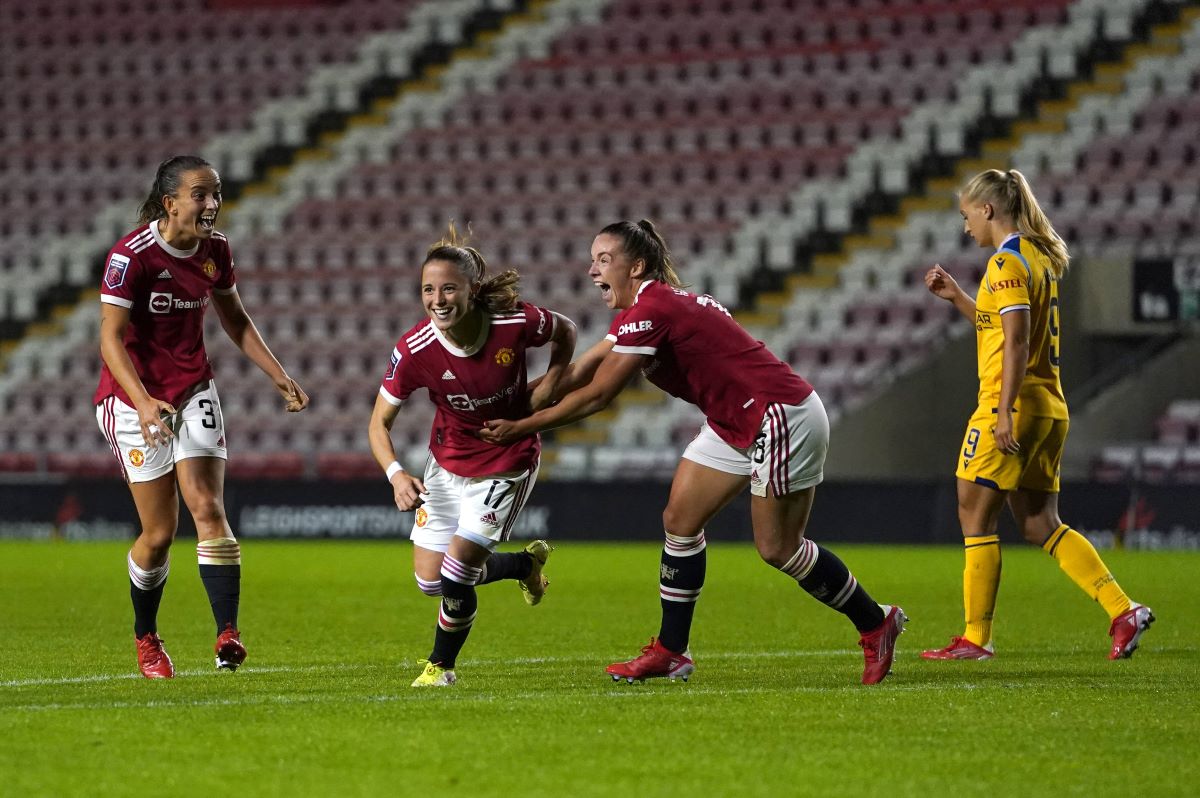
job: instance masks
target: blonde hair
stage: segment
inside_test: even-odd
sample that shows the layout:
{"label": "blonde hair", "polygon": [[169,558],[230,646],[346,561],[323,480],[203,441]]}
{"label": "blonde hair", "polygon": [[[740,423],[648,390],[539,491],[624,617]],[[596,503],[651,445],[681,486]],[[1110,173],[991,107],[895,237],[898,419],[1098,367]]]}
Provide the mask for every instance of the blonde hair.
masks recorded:
{"label": "blonde hair", "polygon": [[676,272],[666,242],[650,220],[643,219],[636,223],[627,220],[613,223],[602,229],[598,235],[611,235],[621,239],[623,253],[632,260],[643,259],[646,265],[644,274],[647,279],[660,281],[677,288],[687,288]]}
{"label": "blonde hair", "polygon": [[432,261],[442,261],[452,263],[471,284],[479,283],[479,287],[473,296],[474,303],[489,313],[514,310],[519,299],[519,274],[511,268],[491,277],[486,277],[487,267],[486,261],[478,250],[468,245],[471,234],[469,224],[465,235],[458,232],[453,222],[449,222],[447,235],[428,249],[422,268]]}
{"label": "blonde hair", "polygon": [[1068,269],[1070,258],[1067,246],[1041,208],[1025,176],[1015,169],[1005,171],[989,169],[973,177],[960,192],[961,197],[973,203],[988,202],[1014,222],[1020,234],[1028,239],[1049,258],[1055,277],[1062,277]]}

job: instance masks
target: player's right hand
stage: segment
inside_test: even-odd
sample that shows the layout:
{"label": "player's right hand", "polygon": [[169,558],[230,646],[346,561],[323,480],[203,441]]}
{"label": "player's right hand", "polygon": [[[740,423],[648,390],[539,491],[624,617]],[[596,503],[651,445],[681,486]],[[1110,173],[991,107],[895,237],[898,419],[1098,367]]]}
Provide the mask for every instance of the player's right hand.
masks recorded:
{"label": "player's right hand", "polygon": [[929,291],[939,297],[951,301],[956,297],[960,290],[956,280],[937,263],[925,274],[925,283]]}
{"label": "player's right hand", "polygon": [[427,493],[426,489],[421,480],[403,471],[399,471],[390,479],[393,486],[395,505],[402,511],[411,511],[416,509],[424,503],[422,495]]}
{"label": "player's right hand", "polygon": [[138,406],[137,410],[142,434],[146,445],[151,448],[156,448],[160,444],[164,444],[175,435],[169,423],[169,417],[175,415],[177,411],[172,405],[167,402],[150,397],[148,401]]}

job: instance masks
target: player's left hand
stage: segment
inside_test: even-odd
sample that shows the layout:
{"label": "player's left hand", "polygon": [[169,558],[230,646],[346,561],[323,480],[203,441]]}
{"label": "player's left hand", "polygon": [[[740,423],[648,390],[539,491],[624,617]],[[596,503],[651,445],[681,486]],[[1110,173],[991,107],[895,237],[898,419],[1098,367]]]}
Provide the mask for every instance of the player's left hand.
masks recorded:
{"label": "player's left hand", "polygon": [[1006,455],[1014,455],[1020,452],[1020,446],[1015,438],[1011,411],[998,413],[997,424],[992,428],[997,448]]}
{"label": "player's left hand", "polygon": [[288,412],[298,412],[304,410],[309,404],[309,397],[298,384],[294,379],[285,376],[284,380],[276,384],[276,388],[284,399],[286,403],[285,407]]}
{"label": "player's left hand", "polygon": [[486,442],[499,445],[505,445],[525,435],[519,430],[519,422],[510,420],[497,419],[485,421],[484,426],[478,433],[479,437]]}

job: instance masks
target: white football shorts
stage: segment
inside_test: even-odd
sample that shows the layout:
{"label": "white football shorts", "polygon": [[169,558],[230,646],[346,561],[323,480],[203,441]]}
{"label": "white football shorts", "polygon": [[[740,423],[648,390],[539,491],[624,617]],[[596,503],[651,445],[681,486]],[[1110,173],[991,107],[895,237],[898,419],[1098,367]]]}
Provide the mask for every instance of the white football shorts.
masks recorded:
{"label": "white football shorts", "polygon": [[460,476],[443,469],[431,455],[423,479],[426,491],[422,496],[424,504],[416,510],[411,537],[414,544],[426,549],[445,553],[455,534],[491,550],[500,542],[508,540],[516,521],[536,482],[540,461],[525,471],[505,472],[479,477]]}
{"label": "white football shorts", "polygon": [[142,435],[136,410],[112,394],[96,406],[97,423],[118,460],[128,482],[148,482],[169,473],[180,460],[203,456],[227,459],[227,454],[223,416],[214,382],[210,381],[187,399],[174,415],[163,419],[174,431],[174,437],[154,448],[148,447]]}
{"label": "white football shorts", "polygon": [[818,485],[823,479],[823,467],[829,446],[829,421],[822,402],[814,391],[799,405],[772,404],[768,406],[760,431],[754,443],[745,449],[735,448],[720,438],[706,422],[684,452],[682,457],[718,471],[750,477],[752,496],[781,496]]}

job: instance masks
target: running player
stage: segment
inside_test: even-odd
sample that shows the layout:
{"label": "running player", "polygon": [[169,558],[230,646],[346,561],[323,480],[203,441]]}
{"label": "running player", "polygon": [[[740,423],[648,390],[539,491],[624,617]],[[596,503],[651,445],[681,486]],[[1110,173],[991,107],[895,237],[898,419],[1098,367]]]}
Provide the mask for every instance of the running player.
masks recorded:
{"label": "running player", "polygon": [[811,386],[748,334],[714,298],[684,291],[665,243],[650,221],[621,221],[604,228],[593,240],[589,273],[609,308],[620,309],[607,335],[564,373],[558,394],[568,391],[558,404],[520,420],[488,422],[480,435],[500,444],[581,419],[606,407],[638,371],[666,392],[697,405],[708,419],[679,461],[663,518],[665,542],[660,568],[661,631],[635,659],[607,666],[612,679],[686,678],[695,670],[688,646],[694,609],[704,583],[706,564],[704,528],[717,512],[749,485],[755,543],[760,556],[826,605],[846,615],[858,630],[865,657],[863,684],[879,683],[890,671],[896,640],[907,618],[899,607],[877,605],[835,554],[805,538],[805,530],[828,448],[829,424],[823,405]]}
{"label": "running player", "polygon": [[216,667],[234,671],[246,658],[237,623],[240,590],[240,547],[229,526],[223,503],[226,445],[223,416],[203,338],[203,318],[211,300],[227,335],[272,381],[290,413],[306,408],[309,398],[274,357],[241,303],[235,284],[234,264],[228,240],[215,229],[222,202],[220,176],[209,163],[196,156],[175,156],[161,163],[139,215],[139,227],[122,238],[109,252],[101,285],[100,344],[103,366],[94,399],[99,426],[120,463],[139,516],[141,531],[127,556],[139,668],[146,678],[171,678],[176,672],[157,632],[157,613],[169,569],[169,550],[177,530],[179,492],[195,520],[200,573],[217,626]]}
{"label": "running player", "polygon": [[1068,428],[1068,412],[1059,377],[1059,282],[1070,263],[1067,248],[1045,215],[1021,172],[991,169],[974,177],[961,192],[960,208],[965,230],[981,247],[994,250],[974,300],[938,264],[925,275],[926,286],[934,295],[951,302],[977,328],[978,407],[969,421],[957,466],[958,513],[964,537],[966,564],[964,572],[965,631],[943,648],[923,652],[924,659],[987,659],[993,657],[992,624],[1001,570],[997,520],[1006,501],[1025,539],[1047,551],[1074,582],[1105,609],[1111,619],[1109,659],[1129,658],[1155,617],[1149,608],[1130,601],[1089,541],[1062,521],[1058,514],[1059,470]]}
{"label": "running player", "polygon": [[[483,255],[460,240],[451,226],[449,237],[429,249],[421,270],[421,298],[428,317],[403,334],[394,348],[370,421],[369,438],[372,451],[391,484],[398,509],[416,511],[412,533],[415,578],[422,593],[442,597],[434,646],[413,686],[447,686],[456,682],[455,663],[473,622],[477,606],[476,585],[503,579],[517,579],[530,605],[541,602],[547,583],[542,571],[552,547],[538,539],[517,553],[493,553],[498,542],[507,540],[537,479],[541,441],[536,434],[521,436],[502,448],[483,443],[475,434],[484,420],[522,414],[547,404],[574,352],[576,326],[565,316],[518,300],[518,275],[513,269],[488,278]],[[421,479],[404,470],[397,459],[389,432],[404,401],[418,388],[425,388],[437,409],[430,437],[430,455]],[[549,369],[531,394],[527,386],[526,349],[550,344]]]}

